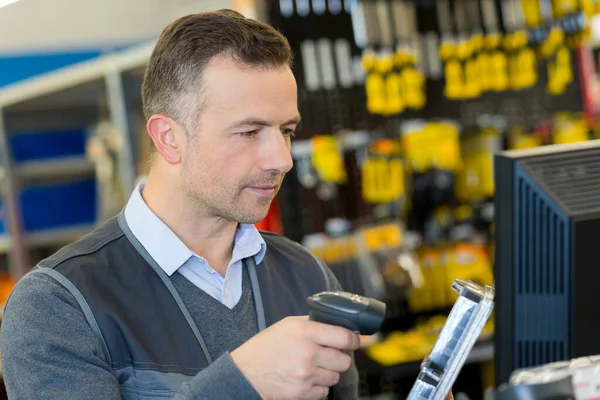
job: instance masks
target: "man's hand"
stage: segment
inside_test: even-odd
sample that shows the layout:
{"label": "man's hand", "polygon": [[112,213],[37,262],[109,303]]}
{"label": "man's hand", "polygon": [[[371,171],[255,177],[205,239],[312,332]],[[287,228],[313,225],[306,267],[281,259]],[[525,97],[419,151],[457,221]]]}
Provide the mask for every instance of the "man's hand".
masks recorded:
{"label": "man's hand", "polygon": [[351,367],[351,357],[344,352],[356,350],[359,346],[359,336],[344,328],[310,321],[305,317],[288,317],[261,332],[231,353],[232,359],[242,373],[263,399],[270,400],[300,399],[315,400],[326,398],[330,388],[338,383],[340,374]]}

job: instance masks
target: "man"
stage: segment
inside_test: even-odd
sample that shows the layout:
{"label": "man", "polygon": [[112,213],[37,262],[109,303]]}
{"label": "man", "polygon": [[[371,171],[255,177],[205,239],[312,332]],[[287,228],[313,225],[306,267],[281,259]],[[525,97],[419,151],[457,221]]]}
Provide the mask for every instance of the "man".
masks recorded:
{"label": "man", "polygon": [[291,169],[290,140],[299,121],[296,85],[291,69],[292,52],[285,38],[274,29],[230,10],[186,16],[174,22],[162,32],[148,65],[142,91],[147,130],[155,146],[149,179],[134,191],[123,212],[80,241],[67,246],[42,262],[16,285],[7,304],[2,324],[1,348],[5,383],[10,398],[27,399],[259,399],[322,399],[331,394],[337,399],[357,399],[357,375],[350,354],[359,346],[358,336],[345,329],[307,320],[306,297],[321,291],[341,289],[331,272],[302,247],[282,237],[257,232],[253,225],[264,218],[286,172]]}

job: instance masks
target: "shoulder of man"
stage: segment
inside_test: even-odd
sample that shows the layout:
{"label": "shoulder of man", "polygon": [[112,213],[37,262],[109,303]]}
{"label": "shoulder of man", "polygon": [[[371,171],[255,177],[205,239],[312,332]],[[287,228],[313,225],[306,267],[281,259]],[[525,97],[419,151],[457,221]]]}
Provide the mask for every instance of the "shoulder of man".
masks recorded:
{"label": "shoulder of man", "polygon": [[305,247],[299,243],[279,234],[270,232],[259,231],[266,243],[267,250],[264,258],[275,261],[279,265],[286,266],[290,268],[301,268],[303,272],[310,274],[316,279],[324,279],[326,290],[341,290],[339,282],[328,266]]}
{"label": "shoulder of man", "polygon": [[[32,269],[32,273],[46,275],[58,282],[64,287],[72,289],[74,284],[80,291],[84,286],[88,288],[102,286],[102,282],[107,284],[113,281],[122,279],[126,274],[131,272],[135,257],[135,251],[116,222],[111,220],[101,225],[80,239],[63,247],[53,254],[42,260]],[[129,268],[121,268],[126,265]]]}

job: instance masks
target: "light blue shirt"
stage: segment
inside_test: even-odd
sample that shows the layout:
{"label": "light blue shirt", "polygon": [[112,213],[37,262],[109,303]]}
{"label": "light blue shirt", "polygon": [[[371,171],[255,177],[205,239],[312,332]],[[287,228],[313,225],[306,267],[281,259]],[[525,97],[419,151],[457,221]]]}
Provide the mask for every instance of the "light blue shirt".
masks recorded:
{"label": "light blue shirt", "polygon": [[232,256],[224,277],[214,270],[203,257],[191,251],[177,236],[146,204],[141,194],[145,183],[141,183],[134,190],[124,210],[125,218],[132,232],[145,249],[165,272],[169,276],[178,271],[195,285],[228,307],[233,308],[241,298],[243,266],[242,260],[253,256],[257,265],[263,260],[266,249],[266,243],[254,225],[250,224],[239,224],[235,234]]}

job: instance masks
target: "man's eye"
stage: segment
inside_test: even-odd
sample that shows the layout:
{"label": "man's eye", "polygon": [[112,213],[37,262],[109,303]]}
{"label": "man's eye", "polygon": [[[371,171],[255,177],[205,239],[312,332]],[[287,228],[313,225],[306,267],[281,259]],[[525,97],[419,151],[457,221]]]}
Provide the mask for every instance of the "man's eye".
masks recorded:
{"label": "man's eye", "polygon": [[252,137],[258,134],[258,130],[251,130],[253,131],[242,132],[241,135],[247,137]]}
{"label": "man's eye", "polygon": [[282,132],[284,136],[294,137],[295,135],[295,131],[292,129],[284,129]]}

